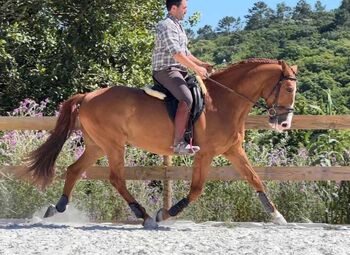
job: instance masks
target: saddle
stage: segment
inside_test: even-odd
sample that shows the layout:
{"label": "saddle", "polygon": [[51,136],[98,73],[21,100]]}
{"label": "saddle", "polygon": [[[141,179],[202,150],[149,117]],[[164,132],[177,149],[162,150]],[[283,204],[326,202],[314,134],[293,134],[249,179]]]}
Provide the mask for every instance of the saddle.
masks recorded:
{"label": "saddle", "polygon": [[[185,79],[191,92],[193,100],[193,104],[190,113],[189,121],[188,122],[184,137],[186,142],[190,144],[192,142],[194,130],[193,129],[194,123],[196,122],[203,111],[205,106],[204,97],[200,86],[195,76],[190,75]],[[179,101],[160,83],[153,77],[154,82],[155,84],[144,88],[145,93],[149,95],[157,98],[164,101],[170,119],[174,122],[177,109]]]}

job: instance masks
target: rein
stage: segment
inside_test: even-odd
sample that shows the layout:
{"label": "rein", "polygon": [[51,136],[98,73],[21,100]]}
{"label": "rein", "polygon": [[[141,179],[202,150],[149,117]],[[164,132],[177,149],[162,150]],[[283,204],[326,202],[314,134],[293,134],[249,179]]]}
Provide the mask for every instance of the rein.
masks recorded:
{"label": "rein", "polygon": [[[285,114],[294,112],[294,108],[292,108],[281,106],[278,105],[279,96],[282,83],[285,80],[297,81],[297,78],[292,76],[285,76],[283,74],[276,84],[270,94],[266,100],[272,95],[274,91],[276,91],[275,96],[274,102],[272,106],[273,107],[269,107],[254,101],[244,95],[233,90],[219,82],[209,77],[205,78],[218,86],[234,94],[251,103],[255,106],[263,110],[263,111],[267,111],[270,117],[277,117]],[[279,114],[277,114],[277,109],[283,109],[287,110],[283,113]]]}

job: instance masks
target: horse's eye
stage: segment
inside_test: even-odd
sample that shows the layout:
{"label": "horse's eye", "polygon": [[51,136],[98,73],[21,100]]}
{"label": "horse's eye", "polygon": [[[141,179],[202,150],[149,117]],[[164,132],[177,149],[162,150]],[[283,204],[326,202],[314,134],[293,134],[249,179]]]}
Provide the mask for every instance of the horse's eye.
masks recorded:
{"label": "horse's eye", "polygon": [[294,89],[292,87],[288,87],[287,90],[288,93],[293,93]]}

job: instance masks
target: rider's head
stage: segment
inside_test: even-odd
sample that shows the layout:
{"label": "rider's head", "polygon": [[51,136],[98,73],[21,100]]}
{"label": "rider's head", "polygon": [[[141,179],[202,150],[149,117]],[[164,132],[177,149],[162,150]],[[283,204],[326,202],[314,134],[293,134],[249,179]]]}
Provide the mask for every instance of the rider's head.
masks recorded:
{"label": "rider's head", "polygon": [[166,0],[166,6],[169,13],[171,15],[175,17],[179,20],[183,20],[185,15],[186,15],[187,9],[187,0]]}

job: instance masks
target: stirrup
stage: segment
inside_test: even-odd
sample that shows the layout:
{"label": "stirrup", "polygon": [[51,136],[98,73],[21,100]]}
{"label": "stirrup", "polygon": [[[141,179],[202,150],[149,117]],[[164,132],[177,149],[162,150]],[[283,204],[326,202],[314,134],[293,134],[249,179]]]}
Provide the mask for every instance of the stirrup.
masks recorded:
{"label": "stirrup", "polygon": [[173,150],[175,154],[184,155],[192,155],[199,151],[200,149],[200,147],[199,146],[195,146],[191,145],[184,141],[183,141],[175,145],[174,144]]}

